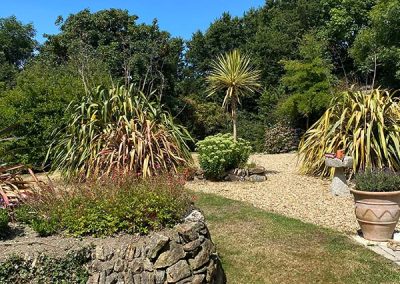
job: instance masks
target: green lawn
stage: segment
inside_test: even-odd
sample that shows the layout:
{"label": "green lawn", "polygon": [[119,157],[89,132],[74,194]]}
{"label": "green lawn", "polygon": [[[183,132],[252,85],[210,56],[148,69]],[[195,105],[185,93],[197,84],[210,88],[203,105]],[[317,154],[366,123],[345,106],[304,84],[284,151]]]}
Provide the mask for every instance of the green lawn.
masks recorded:
{"label": "green lawn", "polygon": [[383,258],[355,243],[347,237],[340,233],[279,215],[266,212],[247,204],[212,195],[196,193],[198,206],[204,211],[212,236],[222,260],[229,283],[251,284],[264,283],[400,283],[400,268]]}

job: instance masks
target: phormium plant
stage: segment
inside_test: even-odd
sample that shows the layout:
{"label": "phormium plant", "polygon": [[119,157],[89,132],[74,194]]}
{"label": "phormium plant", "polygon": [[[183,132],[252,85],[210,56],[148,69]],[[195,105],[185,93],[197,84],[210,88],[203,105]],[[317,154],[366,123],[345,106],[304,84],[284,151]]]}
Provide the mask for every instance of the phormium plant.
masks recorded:
{"label": "phormium plant", "polygon": [[345,149],[346,154],[352,156],[354,160],[353,168],[354,172],[370,168],[386,168],[396,171],[400,170],[400,107],[399,100],[387,91],[376,89],[371,91],[349,91],[337,96],[332,100],[331,105],[320,119],[304,135],[299,146],[299,155],[302,173],[323,176],[329,174],[329,170],[324,163],[324,154],[334,152],[338,149]]}
{"label": "phormium plant", "polygon": [[190,152],[186,142],[192,138],[187,130],[183,127],[174,123],[172,116],[161,108],[158,102],[152,102],[141,92],[132,86],[128,89],[122,86],[110,89],[99,87],[94,91],[84,96],[80,102],[73,105],[73,113],[65,128],[59,130],[49,151],[48,157],[51,161],[53,170],[58,170],[68,178],[78,178],[83,179],[110,175],[114,171],[120,172],[124,171],[134,173],[143,177],[151,176],[165,172],[176,171],[177,167],[186,164],[191,158]]}

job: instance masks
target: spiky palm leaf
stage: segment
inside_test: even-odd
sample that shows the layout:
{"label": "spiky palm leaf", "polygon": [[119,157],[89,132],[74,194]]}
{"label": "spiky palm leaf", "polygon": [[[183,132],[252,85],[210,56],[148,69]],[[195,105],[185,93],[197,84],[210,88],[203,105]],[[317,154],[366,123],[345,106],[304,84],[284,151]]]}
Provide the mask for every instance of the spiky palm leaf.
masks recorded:
{"label": "spiky palm leaf", "polygon": [[144,177],[171,170],[176,171],[177,166],[184,164],[191,159],[189,149],[186,142],[192,138],[185,128],[175,124],[170,114],[162,110],[156,102],[150,102],[143,93],[131,86],[129,89],[118,87],[109,90],[101,87],[97,88],[96,92],[86,95],[79,104],[73,106],[73,114],[66,128],[57,135],[48,155],[52,160],[52,170],[59,170],[69,178],[95,177],[112,174],[116,171],[120,173],[129,172],[136,173]]}
{"label": "spiky palm leaf", "polygon": [[372,91],[350,91],[334,98],[329,109],[325,113],[305,134],[300,142],[299,153],[302,173],[325,176],[329,174],[329,170],[324,166],[324,153],[334,152],[338,149],[345,149],[346,153],[354,158],[353,170],[356,171],[368,168],[381,168],[386,167],[396,170],[400,170],[400,101],[387,91],[377,89]]}
{"label": "spiky palm leaf", "polygon": [[230,105],[233,124],[233,135],[236,140],[236,112],[237,105],[240,104],[240,98],[254,92],[260,88],[260,72],[252,68],[250,64],[250,57],[243,55],[242,56],[238,50],[234,50],[234,51],[221,55],[212,63],[211,72],[206,79],[209,86],[208,91],[209,95],[213,95],[221,91],[225,91],[225,95],[223,103],[223,107],[228,108]]}

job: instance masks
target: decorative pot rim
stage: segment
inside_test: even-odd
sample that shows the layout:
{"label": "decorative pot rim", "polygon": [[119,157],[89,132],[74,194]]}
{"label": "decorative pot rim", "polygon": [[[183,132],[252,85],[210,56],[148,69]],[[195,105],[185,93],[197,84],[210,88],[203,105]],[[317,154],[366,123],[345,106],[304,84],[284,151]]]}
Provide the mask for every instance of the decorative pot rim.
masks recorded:
{"label": "decorative pot rim", "polygon": [[398,195],[400,194],[400,190],[394,191],[390,191],[384,192],[386,191],[378,192],[363,191],[352,189],[350,189],[351,192],[357,194],[369,195],[374,196],[383,196],[381,195],[390,196]]}

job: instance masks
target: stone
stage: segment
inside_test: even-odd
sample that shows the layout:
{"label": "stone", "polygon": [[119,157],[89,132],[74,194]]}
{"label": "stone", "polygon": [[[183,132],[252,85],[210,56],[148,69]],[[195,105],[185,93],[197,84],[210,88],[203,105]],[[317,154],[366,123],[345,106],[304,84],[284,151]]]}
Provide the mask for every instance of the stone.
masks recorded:
{"label": "stone", "polygon": [[201,212],[197,210],[193,210],[184,220],[186,221],[184,222],[204,222],[205,220],[204,216]]}
{"label": "stone", "polygon": [[199,231],[204,228],[204,224],[200,222],[186,222],[182,224],[180,224],[175,227],[177,231],[187,243],[188,242],[195,240],[200,237],[199,236]]}
{"label": "stone", "polygon": [[134,259],[135,255],[135,247],[133,246],[129,246],[126,254],[126,257],[128,261],[132,261]]}
{"label": "stone", "polygon": [[195,270],[199,268],[208,262],[212,253],[215,251],[214,245],[212,243],[209,239],[206,239],[201,246],[201,250],[200,251],[194,259],[189,259],[190,267],[191,265],[192,270]]}
{"label": "stone", "polygon": [[153,265],[148,258],[147,258],[143,260],[143,267],[145,271],[153,271],[154,269],[153,270]]}
{"label": "stone", "polygon": [[106,274],[104,271],[100,273],[100,274],[99,282],[97,283],[101,284],[105,284],[106,278]]}
{"label": "stone", "polygon": [[141,274],[136,274],[133,276],[134,282],[134,284],[142,284],[142,281]]}
{"label": "stone", "polygon": [[265,175],[261,175],[256,174],[252,175],[249,177],[249,181],[252,182],[263,182],[267,180],[266,176]]}
{"label": "stone", "polygon": [[144,270],[144,266],[143,262],[139,259],[134,259],[133,261],[128,264],[129,270],[130,268],[132,272],[136,274],[139,273],[140,273]]}
{"label": "stone", "polygon": [[117,257],[118,255],[121,259],[125,259],[128,247],[127,245],[122,245],[120,249],[118,251]]}
{"label": "stone", "polygon": [[250,175],[264,175],[266,171],[264,167],[260,166],[256,166],[258,167],[250,168],[248,171]]}
{"label": "stone", "polygon": [[186,256],[186,254],[181,245],[171,243],[170,249],[160,254],[154,265],[154,268],[157,269],[168,267],[178,262],[178,261]]}
{"label": "stone", "polygon": [[104,248],[103,246],[97,246],[95,250],[95,258],[102,261],[105,261],[106,259]]}
{"label": "stone", "polygon": [[142,248],[143,247],[136,247],[134,255],[134,258],[139,258],[141,256]]}
{"label": "stone", "polygon": [[158,284],[163,284],[165,282],[166,274],[165,270],[157,270],[155,273],[155,283]]}
{"label": "stone", "polygon": [[124,263],[122,259],[117,259],[116,263],[115,261],[114,270],[116,272],[122,272],[124,269]]}
{"label": "stone", "polygon": [[244,177],[233,174],[229,174],[223,179],[226,181],[234,181],[232,182],[239,181],[243,181],[244,179]]}
{"label": "stone", "polygon": [[140,283],[145,284],[154,284],[155,282],[154,273],[152,272],[144,271],[141,275],[141,280],[142,282]]}
{"label": "stone", "polygon": [[206,278],[206,282],[209,283],[210,283],[213,278],[214,278],[216,270],[216,262],[215,264],[214,260],[211,260],[207,268]]}
{"label": "stone", "polygon": [[194,284],[202,284],[204,282],[205,276],[204,274],[196,274],[198,275],[194,275],[194,276],[191,283]]}
{"label": "stone", "polygon": [[105,284],[116,284],[118,280],[118,275],[117,273],[114,273],[110,274],[110,275],[106,277]]}
{"label": "stone", "polygon": [[191,275],[190,267],[187,262],[186,260],[181,260],[175,264],[167,269],[166,273],[167,275],[167,282],[172,283],[174,283]]}
{"label": "stone", "polygon": [[98,284],[100,280],[100,273],[94,273],[94,274],[90,276],[86,284]]}
{"label": "stone", "polygon": [[[188,252],[192,251],[196,249],[201,245],[202,241],[202,239],[200,238],[197,239],[184,245],[183,248],[184,251]],[[203,238],[204,240],[204,237]]]}
{"label": "stone", "polygon": [[335,168],[334,175],[330,186],[331,192],[334,196],[349,196],[350,194],[350,190],[347,184],[347,180],[344,172],[344,168]]}
{"label": "stone", "polygon": [[176,283],[176,284],[180,284],[193,283],[193,280],[194,276],[189,276],[191,277],[188,277],[177,282]]}
{"label": "stone", "polygon": [[126,284],[130,283],[134,283],[134,280],[132,271],[129,269],[128,271],[124,273],[124,280]]}
{"label": "stone", "polygon": [[151,237],[149,245],[149,251],[147,255],[148,255],[150,259],[155,259],[158,255],[160,251],[168,242],[169,242],[170,238],[160,234],[155,234],[152,236]]}

